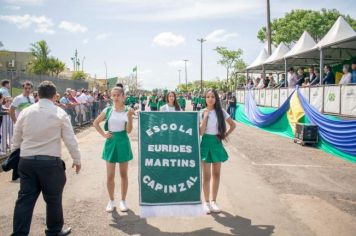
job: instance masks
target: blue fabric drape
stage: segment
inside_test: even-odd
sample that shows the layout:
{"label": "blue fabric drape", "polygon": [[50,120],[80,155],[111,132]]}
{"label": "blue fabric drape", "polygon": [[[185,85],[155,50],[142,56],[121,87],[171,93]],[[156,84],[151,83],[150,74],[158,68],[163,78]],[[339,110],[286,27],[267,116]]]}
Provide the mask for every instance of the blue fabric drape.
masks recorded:
{"label": "blue fabric drape", "polygon": [[288,111],[290,104],[290,99],[294,92],[290,95],[280,108],[279,108],[275,111],[271,113],[267,114],[262,113],[258,108],[252,95],[252,90],[248,90],[247,95],[245,99],[245,113],[250,122],[259,127],[265,127],[270,125],[274,123],[279,119]]}
{"label": "blue fabric drape", "polygon": [[319,131],[319,135],[327,142],[333,146],[337,149],[341,151],[351,155],[356,156],[356,120],[335,120],[328,118],[324,115],[320,113],[311,105],[306,100],[298,89],[298,95],[306,116],[311,122],[318,126]]}

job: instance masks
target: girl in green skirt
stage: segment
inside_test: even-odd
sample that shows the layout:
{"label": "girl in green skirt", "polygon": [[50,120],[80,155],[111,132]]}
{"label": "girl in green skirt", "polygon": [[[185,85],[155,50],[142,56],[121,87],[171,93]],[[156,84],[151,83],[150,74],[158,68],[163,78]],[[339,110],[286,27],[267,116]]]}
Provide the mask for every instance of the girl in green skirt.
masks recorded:
{"label": "girl in green skirt", "polygon": [[[103,151],[102,158],[106,161],[107,173],[107,187],[110,199],[106,208],[106,212],[112,212],[116,206],[114,201],[115,175],[115,171],[116,163],[119,163],[120,174],[121,178],[121,200],[119,203],[119,207],[121,211],[127,211],[128,209],[125,202],[128,186],[128,178],[127,174],[128,170],[128,161],[132,160],[133,156],[128,135],[132,130],[132,128],[134,109],[125,107],[125,97],[124,90],[120,87],[114,87],[111,92],[111,96],[113,103],[113,105],[106,108],[103,111],[95,120],[93,124],[97,131],[106,139]],[[104,121],[105,121],[104,127],[105,133],[101,128],[99,124]]]}
{"label": "girl in green skirt", "polygon": [[[206,107],[202,112],[200,127],[200,135],[202,135],[201,148],[201,154],[203,174],[203,190],[205,201],[203,204],[204,211],[208,214],[212,212],[220,213],[220,209],[216,203],[220,179],[221,163],[228,159],[228,155],[223,145],[222,141],[226,139],[231,132],[235,129],[236,125],[225,110],[221,106],[220,100],[217,91],[213,89],[209,89],[205,95]],[[212,197],[210,202],[210,184],[212,178]],[[226,121],[229,125],[229,129],[226,128]]]}

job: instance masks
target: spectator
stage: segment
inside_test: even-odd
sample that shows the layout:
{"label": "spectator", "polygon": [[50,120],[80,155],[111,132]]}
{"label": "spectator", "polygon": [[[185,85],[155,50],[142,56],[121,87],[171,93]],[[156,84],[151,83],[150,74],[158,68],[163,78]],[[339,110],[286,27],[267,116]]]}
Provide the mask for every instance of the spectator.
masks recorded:
{"label": "spectator", "polygon": [[343,75],[340,81],[339,80],[339,84],[350,84],[352,79],[352,74],[350,72],[350,66],[348,64],[344,64],[346,65],[343,65]]}
{"label": "spectator", "polygon": [[309,74],[309,81],[311,82],[315,79],[316,79],[315,69],[314,66],[310,66],[308,70]]}
{"label": "spectator", "polygon": [[295,88],[295,87],[297,84],[298,79],[293,67],[291,67],[288,71],[288,87],[291,88]]}
{"label": "spectator", "polygon": [[305,87],[310,86],[310,80],[307,76],[304,80],[304,84],[303,82],[302,87]]}
{"label": "spectator", "polygon": [[228,102],[229,102],[229,105],[227,111],[230,115],[230,116],[234,121],[235,117],[236,105],[237,101],[235,96],[231,96]]}
{"label": "spectator", "polygon": [[38,93],[39,92],[35,91],[33,93],[34,100],[35,98],[35,102],[36,104],[39,100]]}
{"label": "spectator", "polygon": [[26,81],[22,84],[23,90],[22,94],[21,94],[14,98],[13,102],[10,109],[10,116],[14,124],[15,123],[16,123],[17,118],[21,111],[33,104],[35,103],[34,97],[32,96],[31,95],[33,87],[33,85],[30,81]]}
{"label": "spectator", "polygon": [[325,65],[324,69],[325,75],[322,81],[323,81],[323,84],[335,84],[335,76],[330,65]]}
{"label": "spectator", "polygon": [[11,97],[9,90],[10,88],[10,81],[8,80],[2,80],[1,83],[0,93],[5,97]]}
{"label": "spectator", "polygon": [[297,75],[297,77],[298,79],[296,84],[299,86],[303,86],[301,85],[303,84],[305,79],[304,69],[305,68],[302,67],[298,68]]}
{"label": "spectator", "polygon": [[320,76],[319,69],[314,69],[314,73],[315,75],[314,79],[310,80],[310,86],[312,86],[319,85],[320,83]]}
{"label": "spectator", "polygon": [[276,83],[272,75],[271,77],[270,75],[269,79],[268,88],[274,88],[276,85]]}
{"label": "spectator", "polygon": [[260,81],[259,79],[259,83],[258,83],[256,88],[259,89],[263,89],[265,86],[265,80],[263,75],[262,74]]}
{"label": "spectator", "polygon": [[356,84],[356,61],[353,61],[352,64],[352,79],[351,83]]}
{"label": "spectator", "polygon": [[276,86],[276,88],[282,88],[286,87],[286,81],[285,74],[281,74],[281,78],[279,82]]}
{"label": "spectator", "polygon": [[246,86],[246,89],[252,89],[254,87],[254,83],[253,83],[252,79],[248,79]]}

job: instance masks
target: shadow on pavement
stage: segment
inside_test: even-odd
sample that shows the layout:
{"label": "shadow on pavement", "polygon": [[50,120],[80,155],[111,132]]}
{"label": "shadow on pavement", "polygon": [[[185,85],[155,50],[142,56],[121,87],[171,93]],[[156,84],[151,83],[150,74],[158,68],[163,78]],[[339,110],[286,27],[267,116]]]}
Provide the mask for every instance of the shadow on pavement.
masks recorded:
{"label": "shadow on pavement", "polygon": [[212,227],[208,227],[190,232],[173,233],[171,232],[163,232],[158,228],[147,223],[146,219],[136,215],[133,211],[129,210],[126,215],[119,215],[115,208],[115,210],[112,214],[112,222],[110,226],[119,230],[129,235],[166,235],[170,236],[177,235],[186,235],[190,236],[199,235],[214,235],[221,236],[230,235],[253,236],[268,236],[272,234],[275,227],[272,225],[251,225],[251,220],[240,216],[234,216],[229,213],[223,212],[220,214],[212,214],[215,220],[229,229],[231,233],[224,233],[218,232],[212,229]]}

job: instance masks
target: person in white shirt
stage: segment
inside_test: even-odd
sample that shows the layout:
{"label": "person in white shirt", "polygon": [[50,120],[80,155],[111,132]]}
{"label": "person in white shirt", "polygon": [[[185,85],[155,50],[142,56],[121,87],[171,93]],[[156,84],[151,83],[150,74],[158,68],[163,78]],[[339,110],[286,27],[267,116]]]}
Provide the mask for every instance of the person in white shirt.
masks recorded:
{"label": "person in white shirt", "polygon": [[166,104],[161,107],[160,106],[160,111],[170,111],[168,112],[176,111],[180,111],[181,109],[177,101],[177,100],[175,92],[171,91],[167,93],[166,100]]}
{"label": "person in white shirt", "polygon": [[339,83],[340,84],[350,84],[352,79],[352,76],[350,66],[348,64],[344,64],[346,65],[343,65],[343,75]]}
{"label": "person in white shirt", "polygon": [[[126,203],[126,198],[128,187],[128,162],[133,159],[130,141],[128,135],[132,131],[133,125],[133,116],[134,112],[133,108],[129,108],[125,107],[125,97],[124,90],[119,87],[114,87],[111,92],[111,97],[114,104],[104,109],[98,117],[94,120],[93,125],[98,132],[100,134],[106,139],[102,155],[102,159],[106,161],[107,177],[107,188],[110,198],[106,208],[106,212],[112,212],[116,206],[114,199],[115,181],[114,179],[115,175],[115,168],[117,163],[119,164],[121,183],[121,200],[119,203],[120,210],[124,212],[128,210]],[[105,133],[100,126],[100,123],[105,121],[104,127]]]}
{"label": "person in white shirt", "polygon": [[[203,192],[205,200],[203,204],[203,208],[206,213],[216,212],[217,213],[221,211],[216,203],[220,179],[221,163],[228,159],[228,155],[222,143],[233,131],[235,129],[236,125],[229,115],[221,106],[217,91],[213,89],[209,89],[205,96],[207,107],[203,110],[200,125],[200,135],[202,135],[201,148],[201,154],[203,174]],[[210,195],[211,178],[212,180],[212,201],[209,203]],[[226,123],[229,123],[229,129],[226,128]]]}
{"label": "person in white shirt", "polygon": [[31,94],[32,93],[33,85],[30,81],[25,81],[22,85],[23,89],[23,93],[15,97],[12,103],[9,113],[13,123],[16,123],[17,118],[19,115],[21,111],[22,111],[31,105],[35,103],[35,99],[34,98]]}
{"label": "person in white shirt", "polygon": [[77,98],[77,99],[79,102],[80,103],[79,108],[79,112],[82,116],[82,120],[78,122],[83,122],[87,121],[87,110],[88,98],[86,94],[85,95],[86,91],[87,90],[82,90],[82,91],[78,97]]}
{"label": "person in white shirt", "polygon": [[10,81],[8,80],[2,80],[1,83],[0,93],[6,98],[7,97],[11,97],[9,90],[10,90]]}
{"label": "person in white shirt", "polygon": [[39,86],[38,92],[40,98],[39,102],[29,107],[21,112],[15,125],[12,145],[12,150],[20,149],[20,158],[18,167],[18,171],[20,178],[20,188],[14,212],[13,227],[13,235],[29,235],[32,216],[35,205],[40,193],[42,193],[46,206],[46,225],[47,223],[46,235],[66,235],[70,233],[71,229],[63,229],[64,222],[62,204],[62,195],[65,183],[66,183],[65,164],[61,157],[61,140],[63,140],[73,160],[73,166],[78,174],[81,168],[81,155],[78,147],[78,143],[68,116],[64,110],[54,105],[54,101],[56,93],[56,87],[51,81],[44,81]]}
{"label": "person in white shirt", "polygon": [[295,87],[297,84],[298,78],[296,73],[295,72],[293,67],[291,67],[288,71],[288,77],[287,75],[288,83],[288,87],[291,88],[295,88]]}

